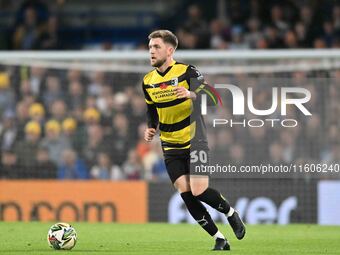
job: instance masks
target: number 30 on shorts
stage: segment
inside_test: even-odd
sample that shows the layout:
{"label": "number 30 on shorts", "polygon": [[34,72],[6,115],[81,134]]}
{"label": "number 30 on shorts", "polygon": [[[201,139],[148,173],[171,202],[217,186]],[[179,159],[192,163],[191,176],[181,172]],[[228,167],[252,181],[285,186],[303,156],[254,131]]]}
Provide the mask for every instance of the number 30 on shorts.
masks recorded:
{"label": "number 30 on shorts", "polygon": [[202,150],[194,150],[190,152],[190,163],[207,163],[208,161],[208,155],[206,151]]}

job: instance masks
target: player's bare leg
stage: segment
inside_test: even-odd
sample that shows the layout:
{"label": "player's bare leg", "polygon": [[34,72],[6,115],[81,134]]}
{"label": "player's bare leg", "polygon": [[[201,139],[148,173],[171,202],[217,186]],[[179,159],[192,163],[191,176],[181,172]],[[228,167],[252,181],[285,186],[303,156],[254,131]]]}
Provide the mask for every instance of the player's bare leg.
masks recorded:
{"label": "player's bare leg", "polygon": [[174,186],[180,194],[181,193],[187,192],[191,190],[190,188],[189,177],[188,175],[183,175],[181,176],[174,182]]}

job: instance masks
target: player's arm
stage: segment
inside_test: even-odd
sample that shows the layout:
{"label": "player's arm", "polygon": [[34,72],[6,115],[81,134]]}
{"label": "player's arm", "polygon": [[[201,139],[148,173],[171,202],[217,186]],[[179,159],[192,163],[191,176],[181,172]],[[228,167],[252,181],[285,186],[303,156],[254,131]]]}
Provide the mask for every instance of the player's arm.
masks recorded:
{"label": "player's arm", "polygon": [[145,130],[144,135],[144,139],[149,142],[151,141],[156,133],[156,131],[159,121],[158,115],[156,107],[153,102],[151,98],[145,88],[143,82],[143,90],[147,107],[147,124],[148,128]]}
{"label": "player's arm", "polygon": [[183,87],[175,87],[174,90],[176,94],[177,98],[181,99],[182,98],[189,98],[195,100],[196,100],[197,96],[194,92],[187,89]]}
{"label": "player's arm", "polygon": [[204,78],[200,72],[193,66],[189,65],[186,72],[186,78],[189,85],[189,90],[183,87],[177,87],[175,91],[178,98],[190,98],[196,101],[196,103],[200,103],[202,93],[207,95],[207,104],[210,105],[217,105],[218,103],[222,104],[222,102],[219,95],[215,89],[204,80]]}

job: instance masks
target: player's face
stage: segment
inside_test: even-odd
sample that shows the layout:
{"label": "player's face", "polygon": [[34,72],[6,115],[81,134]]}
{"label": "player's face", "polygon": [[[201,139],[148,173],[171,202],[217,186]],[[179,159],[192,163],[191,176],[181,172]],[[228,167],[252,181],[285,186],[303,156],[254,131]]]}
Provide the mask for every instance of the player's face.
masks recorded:
{"label": "player's face", "polygon": [[164,43],[163,39],[159,38],[151,38],[149,42],[150,64],[154,67],[161,67],[166,61],[168,57],[170,57],[173,52],[173,48],[168,44]]}

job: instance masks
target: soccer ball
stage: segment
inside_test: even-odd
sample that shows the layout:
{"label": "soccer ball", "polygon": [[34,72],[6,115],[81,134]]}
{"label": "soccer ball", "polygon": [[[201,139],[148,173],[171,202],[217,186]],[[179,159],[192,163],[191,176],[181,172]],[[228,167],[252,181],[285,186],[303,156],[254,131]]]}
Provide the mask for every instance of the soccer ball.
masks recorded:
{"label": "soccer ball", "polygon": [[75,230],[70,224],[66,223],[57,223],[50,227],[50,228],[48,232],[47,239],[49,246],[57,250],[63,249],[64,250],[69,250],[73,248],[75,246],[77,238],[77,235]]}

